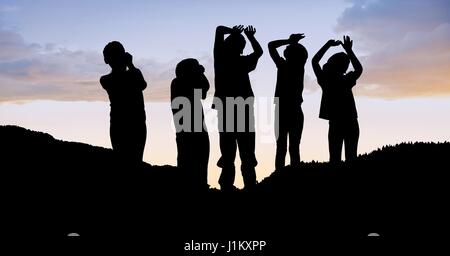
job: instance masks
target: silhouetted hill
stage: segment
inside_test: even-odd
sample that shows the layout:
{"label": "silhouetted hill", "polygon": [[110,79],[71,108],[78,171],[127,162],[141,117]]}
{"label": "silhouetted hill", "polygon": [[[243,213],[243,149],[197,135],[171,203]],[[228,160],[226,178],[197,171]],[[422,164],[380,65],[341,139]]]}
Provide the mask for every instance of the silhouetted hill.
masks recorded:
{"label": "silhouetted hill", "polygon": [[[65,180],[69,183],[81,182],[77,190],[81,189],[98,178],[104,179],[104,181],[117,178],[124,182],[129,178],[133,179],[133,175],[142,175],[157,176],[160,181],[154,185],[161,185],[158,189],[168,188],[167,184],[179,185],[180,179],[180,174],[176,168],[169,166],[154,166],[144,163],[138,168],[132,170],[127,166],[119,166],[111,149],[93,146],[83,143],[62,141],[54,139],[51,135],[45,133],[33,131],[23,128],[15,126],[0,126],[0,139],[2,142],[2,155],[3,155],[10,174],[17,177],[24,174],[34,176],[41,180],[44,177],[54,181],[58,178],[62,178],[62,182],[66,185]],[[101,182],[91,185],[98,186],[105,185],[106,182]],[[27,178],[25,175],[19,178]]]}
{"label": "silhouetted hill", "polygon": [[[216,240],[263,239],[270,241],[273,248],[294,246],[289,241],[301,239],[339,238],[365,239],[369,232],[378,232],[384,237],[435,235],[443,228],[441,223],[448,212],[445,208],[448,196],[446,175],[450,153],[450,143],[404,143],[394,146],[389,146],[361,156],[352,164],[330,165],[326,163],[304,163],[297,169],[289,167],[275,172],[258,184],[255,191],[224,194],[216,190],[201,193],[191,191],[184,183],[183,173],[171,166],[153,166],[143,163],[138,169],[121,166],[117,163],[111,150],[79,143],[60,141],[47,134],[13,126],[0,126],[2,173],[6,197],[3,206],[11,229],[2,229],[18,236],[36,232],[45,237],[63,237],[71,232],[78,232],[84,237],[117,237],[125,238],[158,236],[156,244],[172,245],[174,251],[182,251],[183,241],[194,239]],[[173,244],[174,238],[181,242]]]}

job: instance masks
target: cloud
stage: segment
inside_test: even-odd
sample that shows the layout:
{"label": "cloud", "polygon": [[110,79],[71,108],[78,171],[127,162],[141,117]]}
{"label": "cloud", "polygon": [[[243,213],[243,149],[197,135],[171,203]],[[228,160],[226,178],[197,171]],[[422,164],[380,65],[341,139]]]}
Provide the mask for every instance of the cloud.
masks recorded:
{"label": "cloud", "polygon": [[[26,42],[20,34],[16,31],[3,28],[0,23],[0,102],[18,102],[38,100],[83,101],[108,101],[107,95],[99,83],[100,76],[109,72],[109,68],[103,61],[101,49],[97,52],[91,51],[70,50],[62,46],[51,44],[41,45]],[[140,59],[135,57],[135,65],[141,69],[149,86],[144,93],[146,101],[169,101],[170,83],[174,76],[175,65],[183,58],[173,60],[163,63],[148,59]],[[206,55],[200,57],[199,61],[209,69],[212,65],[212,58]],[[211,80],[211,74],[208,75]]]}
{"label": "cloud", "polygon": [[10,5],[0,5],[0,13],[5,13],[18,11],[20,8],[18,6]]}
{"label": "cloud", "polygon": [[355,40],[355,49],[367,54],[361,58],[365,70],[360,82],[360,86],[356,89],[358,94],[377,97],[390,98],[450,95],[450,33],[450,3],[445,0],[421,1],[422,0],[400,1],[374,0],[359,1],[353,0],[351,6],[347,8],[338,20],[336,31],[340,33],[350,33]]}
{"label": "cloud", "polygon": [[[145,59],[137,60],[135,64],[140,68],[149,85],[149,89],[147,91],[146,99],[149,99],[153,101],[170,101],[170,85],[172,80],[175,76],[175,68],[178,62],[186,58],[192,58],[192,56],[189,56],[184,52],[181,57],[174,59],[164,63],[157,62],[154,60],[149,59]],[[203,56],[196,57],[200,64],[204,66],[206,71],[205,73],[211,85],[211,88],[213,88],[213,58],[209,55],[201,55]],[[213,92],[210,90],[210,94]]]}
{"label": "cloud", "polygon": [[102,59],[96,52],[74,51],[61,47],[49,44],[44,46],[36,44],[30,44],[26,43],[20,34],[12,30],[8,30],[0,28],[0,102],[11,101],[23,101],[39,99],[62,100],[98,100],[104,98],[99,88],[98,79],[100,72],[105,72],[105,68],[101,64]]}

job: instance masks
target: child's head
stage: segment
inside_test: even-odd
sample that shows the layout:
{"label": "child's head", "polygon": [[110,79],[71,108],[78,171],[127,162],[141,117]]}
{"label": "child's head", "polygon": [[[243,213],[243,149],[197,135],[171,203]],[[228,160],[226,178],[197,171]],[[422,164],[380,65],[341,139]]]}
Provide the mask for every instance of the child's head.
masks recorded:
{"label": "child's head", "polygon": [[350,60],[347,54],[343,52],[340,52],[333,55],[329,58],[327,62],[324,66],[324,70],[339,74],[345,74],[350,64]]}
{"label": "child's head", "polygon": [[176,76],[175,80],[182,81],[183,86],[185,90],[200,89],[202,90],[202,98],[204,99],[206,98],[206,94],[210,86],[208,80],[204,74],[205,70],[203,66],[199,64],[197,60],[192,58],[188,58],[183,60],[178,63],[175,70]]}
{"label": "child's head", "polygon": [[224,41],[225,46],[228,52],[233,55],[238,55],[242,54],[245,47],[246,43],[244,36],[241,34],[230,34]]}
{"label": "child's head", "polygon": [[301,64],[305,64],[308,57],[308,54],[306,49],[303,45],[299,44],[289,44],[284,51],[284,57],[285,57],[287,61],[291,61],[300,63]]}
{"label": "child's head", "polygon": [[205,70],[203,66],[199,64],[197,60],[192,58],[188,58],[183,60],[178,63],[175,70],[176,76],[178,78],[193,78],[198,77],[203,74]]}
{"label": "child's head", "polygon": [[123,46],[120,42],[116,41],[113,41],[108,43],[105,47],[103,51],[104,59],[105,63],[110,65],[112,69],[123,70],[127,69],[126,68],[125,55],[125,50]]}

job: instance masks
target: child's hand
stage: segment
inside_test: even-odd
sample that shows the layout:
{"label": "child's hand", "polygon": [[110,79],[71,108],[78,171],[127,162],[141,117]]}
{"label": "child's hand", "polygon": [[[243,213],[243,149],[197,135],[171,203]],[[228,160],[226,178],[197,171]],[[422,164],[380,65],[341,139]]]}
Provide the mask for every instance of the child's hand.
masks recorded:
{"label": "child's hand", "polygon": [[305,38],[305,35],[302,33],[298,34],[291,34],[289,38],[290,44],[295,44],[302,39]]}
{"label": "child's hand", "polygon": [[256,30],[253,26],[249,25],[251,26],[247,26],[244,31],[244,33],[245,33],[247,37],[252,36],[254,36],[256,32]]}
{"label": "child's hand", "polygon": [[232,33],[235,34],[239,34],[243,32],[244,30],[244,26],[242,25],[237,25],[232,28]]}
{"label": "child's hand", "polygon": [[343,43],[339,40],[335,40],[331,39],[326,43],[330,46],[337,46]]}
{"label": "child's hand", "polygon": [[124,60],[127,67],[129,67],[133,65],[132,62],[133,57],[132,56],[130,53],[126,52],[124,56]]}
{"label": "child's hand", "polygon": [[205,71],[205,69],[203,65],[199,65],[198,68],[199,73],[203,74]]}
{"label": "child's hand", "polygon": [[344,36],[343,39],[343,43],[341,43],[342,47],[347,51],[348,51],[352,50],[352,46],[353,42],[350,38],[349,36]]}

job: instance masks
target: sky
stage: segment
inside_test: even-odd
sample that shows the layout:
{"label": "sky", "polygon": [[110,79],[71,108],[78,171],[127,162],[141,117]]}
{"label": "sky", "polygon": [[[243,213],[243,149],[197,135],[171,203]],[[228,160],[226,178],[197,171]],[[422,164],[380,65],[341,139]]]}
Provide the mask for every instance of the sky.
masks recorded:
{"label": "sky", "polygon": [[[384,145],[408,141],[450,141],[450,2],[443,0],[364,0],[282,1],[208,1],[204,0],[164,1],[64,0],[58,1],[42,0],[38,1],[0,0],[0,125],[13,124],[49,133],[58,139],[82,142],[111,148],[109,137],[109,104],[107,95],[98,82],[101,75],[107,74],[111,69],[103,62],[102,51],[107,42],[119,40],[132,55],[136,66],[141,69],[149,86],[144,93],[146,104],[148,135],[144,161],[158,165],[176,165],[176,145],[169,100],[169,88],[176,64],[182,59],[190,57],[198,59],[205,67],[208,80],[213,85],[213,64],[212,51],[215,28],[219,25],[232,26],[238,24],[253,25],[257,28],[256,36],[265,51],[256,68],[250,75],[257,102],[257,176],[260,181],[274,170],[275,141],[273,131],[273,107],[272,100],[276,79],[276,69],[268,54],[267,43],[272,40],[286,38],[293,33],[305,33],[306,37],[301,42],[308,50],[309,58],[306,64],[304,103],[305,123],[301,146],[301,154],[304,161],[324,161],[328,160],[327,141],[327,122],[318,118],[321,92],[312,71],[310,59],[328,39],[341,39],[343,35],[350,35],[354,41],[354,50],[364,66],[364,72],[354,89],[358,109],[361,132],[358,153],[366,153]],[[220,171],[215,165],[219,157],[216,113],[210,109],[211,97],[204,103],[211,144],[209,183],[216,188]],[[322,63],[332,54],[343,49],[335,48],[326,54]],[[237,186],[242,187],[242,179],[237,174]],[[251,52],[248,44],[245,53]]]}

